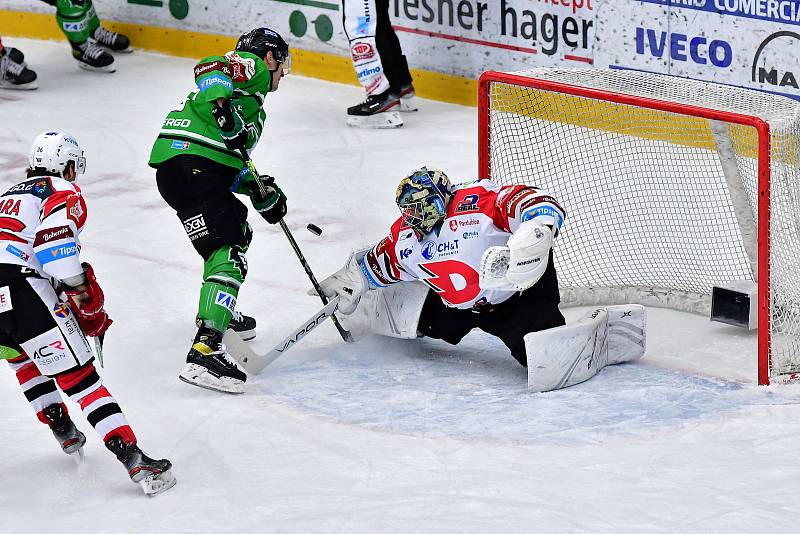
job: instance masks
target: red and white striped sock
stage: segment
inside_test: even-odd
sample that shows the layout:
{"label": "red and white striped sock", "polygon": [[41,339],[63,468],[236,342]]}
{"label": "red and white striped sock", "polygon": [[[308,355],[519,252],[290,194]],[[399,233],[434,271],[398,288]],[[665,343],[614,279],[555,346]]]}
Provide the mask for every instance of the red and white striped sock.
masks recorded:
{"label": "red and white striped sock", "polygon": [[91,362],[73,371],[56,376],[57,385],[74,401],[79,404],[86,418],[95,429],[104,442],[114,436],[118,436],[128,443],[136,443],[136,437],[121,409],[114,398],[103,385],[102,379],[97,373]]}
{"label": "red and white striped sock", "polygon": [[10,366],[15,373],[25,396],[36,413],[37,417],[42,423],[49,424],[43,413],[44,408],[53,404],[61,404],[65,415],[69,412],[64,404],[61,396],[57,390],[54,380],[41,374],[35,364],[23,351],[20,356],[8,360]]}

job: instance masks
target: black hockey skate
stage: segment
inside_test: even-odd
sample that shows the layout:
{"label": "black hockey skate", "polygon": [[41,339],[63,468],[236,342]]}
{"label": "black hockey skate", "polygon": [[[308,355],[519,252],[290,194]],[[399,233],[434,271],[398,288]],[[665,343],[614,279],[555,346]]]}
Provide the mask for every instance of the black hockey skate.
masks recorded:
{"label": "black hockey skate", "polygon": [[92,38],[95,43],[107,49],[115,52],[128,53],[132,52],[133,50],[130,46],[130,41],[128,37],[122,34],[107,29],[99,25],[92,34]]}
{"label": "black hockey skate", "polygon": [[257,327],[255,318],[245,315],[234,310],[232,318],[229,324],[229,328],[236,332],[240,336],[242,340],[247,341],[251,340],[256,337],[255,327]]}
{"label": "black hockey skate", "polygon": [[5,47],[0,58],[0,87],[11,89],[30,90],[38,88],[37,79],[37,74],[32,70],[28,68],[25,62],[23,53],[17,49],[13,48]]}
{"label": "black hockey skate", "polygon": [[91,71],[112,73],[116,71],[113,65],[114,61],[113,56],[107,52],[101,47],[89,41],[80,44],[72,43],[73,50],[72,51],[73,56],[78,62],[80,68]]}
{"label": "black hockey skate", "polygon": [[[256,336],[255,330],[257,325],[255,318],[243,314],[237,311],[234,311],[230,322],[228,328],[236,332],[243,341],[248,341],[254,339]],[[195,324],[199,329],[203,326],[202,321],[199,317],[195,317]]]}
{"label": "black hockey skate", "polygon": [[401,87],[396,93],[400,102],[400,112],[414,112],[418,111],[418,107],[416,105],[414,100],[415,94],[415,90],[412,84],[409,83]]}
{"label": "black hockey skate", "polygon": [[155,460],[149,457],[135,444],[126,442],[120,436],[114,436],[105,442],[106,446],[126,468],[132,481],[140,485],[147,496],[154,496],[167,490],[174,486],[177,482],[171,471],[172,465],[168,459]]}
{"label": "black hockey skate", "polygon": [[366,100],[355,106],[348,108],[347,113],[347,124],[350,126],[368,128],[395,128],[403,125],[403,121],[399,114],[400,106],[400,99],[398,95],[392,93],[390,89],[380,94],[368,96]]}
{"label": "black hockey skate", "polygon": [[233,394],[243,393],[243,386],[247,379],[247,375],[242,371],[228,353],[222,341],[222,333],[205,326],[201,326],[198,331],[193,344],[187,356],[187,364],[178,377],[182,380],[190,384],[205,388]]}
{"label": "black hockey skate", "polygon": [[83,447],[86,441],[85,435],[80,431],[76,427],[71,419],[65,411],[61,404],[52,404],[43,409],[43,413],[54,436],[61,446],[62,450],[68,455],[77,454],[78,458],[82,460],[84,456]]}

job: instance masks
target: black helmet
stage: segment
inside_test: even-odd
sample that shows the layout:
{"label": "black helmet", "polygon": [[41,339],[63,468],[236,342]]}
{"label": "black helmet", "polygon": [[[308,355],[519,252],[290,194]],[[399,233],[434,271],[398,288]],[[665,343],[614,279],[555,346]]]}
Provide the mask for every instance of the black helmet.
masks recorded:
{"label": "black helmet", "polygon": [[239,39],[236,46],[236,50],[252,53],[262,58],[266,56],[267,52],[272,51],[275,60],[281,63],[285,62],[289,52],[288,46],[284,39],[276,32],[266,27],[260,27],[252,30],[242,35]]}

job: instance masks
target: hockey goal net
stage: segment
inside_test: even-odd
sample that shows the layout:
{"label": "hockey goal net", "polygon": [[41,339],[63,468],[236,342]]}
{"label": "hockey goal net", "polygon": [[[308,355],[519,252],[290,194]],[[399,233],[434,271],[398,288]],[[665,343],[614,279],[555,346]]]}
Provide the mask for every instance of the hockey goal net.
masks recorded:
{"label": "hockey goal net", "polygon": [[722,85],[648,73],[603,69],[538,69],[514,73],[484,72],[479,83],[479,175],[499,183],[527,183],[553,192],[567,211],[567,220],[556,246],[556,263],[565,304],[639,302],[703,313],[709,313],[712,287],[734,283],[757,284],[758,342],[758,383],[799,378],[800,369],[800,103],[784,97]]}

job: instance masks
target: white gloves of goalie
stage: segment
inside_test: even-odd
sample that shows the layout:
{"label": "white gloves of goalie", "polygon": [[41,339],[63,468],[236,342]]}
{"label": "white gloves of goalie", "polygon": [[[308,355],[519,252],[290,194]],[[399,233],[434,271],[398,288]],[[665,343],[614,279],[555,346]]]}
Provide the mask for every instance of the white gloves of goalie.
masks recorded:
{"label": "white gloves of goalie", "polygon": [[[330,299],[338,295],[340,299],[337,311],[344,315],[349,315],[353,313],[358,305],[362,295],[369,289],[369,285],[359,263],[359,253],[354,253],[350,257],[344,267],[332,275],[321,281],[319,285],[324,295]],[[363,256],[363,250],[360,256]]]}
{"label": "white gloves of goalie", "polygon": [[536,221],[531,220],[524,223],[512,235],[509,239],[506,246],[497,246],[489,247],[482,256],[480,268],[480,285],[482,289],[488,289],[518,291],[523,291],[531,287],[539,280],[546,270],[553,241],[553,233],[551,228]]}

